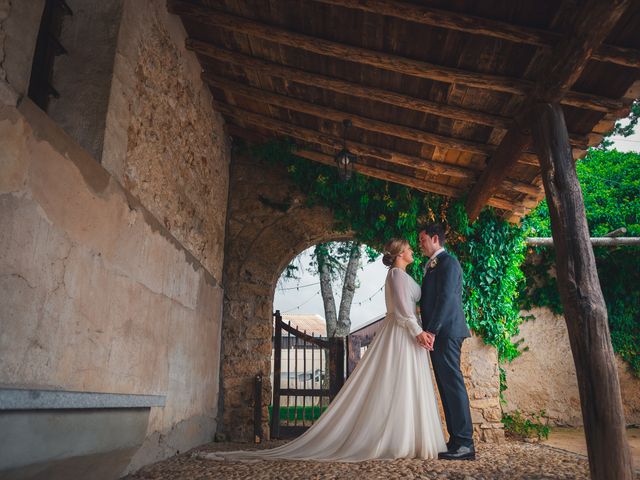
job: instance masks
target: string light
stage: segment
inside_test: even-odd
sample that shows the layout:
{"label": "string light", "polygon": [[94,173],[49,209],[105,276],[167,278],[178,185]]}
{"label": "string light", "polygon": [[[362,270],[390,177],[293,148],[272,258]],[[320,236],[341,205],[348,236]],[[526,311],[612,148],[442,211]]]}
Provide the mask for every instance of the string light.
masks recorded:
{"label": "string light", "polygon": [[320,291],[317,291],[314,295],[304,302],[295,307],[281,313],[288,313],[294,310],[296,310],[308,303],[315,297],[319,294],[320,294]]}
{"label": "string light", "polygon": [[370,301],[384,289],[384,283],[379,289],[366,299],[359,302],[358,301],[358,306],[362,306],[363,303],[367,301]]}
{"label": "string light", "polygon": [[299,285],[294,287],[281,288],[279,289],[280,291],[297,290],[311,286],[319,285],[321,283],[319,282],[315,282],[315,283],[303,285]]}
{"label": "string light", "polygon": [[[312,296],[300,304],[286,311],[281,313],[288,313],[299,309],[314,299],[318,295],[322,292],[317,290]],[[358,306],[362,306],[363,303],[370,301],[380,293],[384,288],[384,283],[380,288],[367,298],[358,302],[357,301]],[[307,286],[316,285],[314,284],[309,284]],[[355,301],[351,303],[357,303]]]}

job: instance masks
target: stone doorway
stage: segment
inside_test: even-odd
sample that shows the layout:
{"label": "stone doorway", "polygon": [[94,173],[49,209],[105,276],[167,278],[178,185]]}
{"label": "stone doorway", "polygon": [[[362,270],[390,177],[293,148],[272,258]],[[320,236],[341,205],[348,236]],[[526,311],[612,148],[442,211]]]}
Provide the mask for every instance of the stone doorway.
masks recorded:
{"label": "stone doorway", "polygon": [[[222,332],[221,405],[223,430],[231,440],[245,441],[253,440],[253,417],[254,413],[253,391],[255,374],[262,373],[267,380],[271,369],[273,300],[277,282],[282,272],[292,259],[307,248],[318,243],[339,240],[350,240],[351,234],[336,231],[331,212],[325,208],[305,206],[305,197],[289,180],[284,168],[244,156],[236,156],[231,165],[224,276],[225,295]],[[268,408],[272,395],[270,381],[265,381],[262,394],[263,432],[268,432]]]}
{"label": "stone doorway", "polygon": [[[225,292],[222,333],[221,386],[220,406],[222,430],[231,441],[254,441],[254,377],[261,373],[265,379],[262,392],[262,432],[268,432],[268,408],[272,395],[269,373],[271,368],[273,300],[278,279],[285,268],[300,252],[317,243],[350,239],[351,234],[336,231],[332,214],[325,208],[305,206],[305,196],[290,181],[284,168],[246,156],[236,156],[231,164],[224,274],[223,281]],[[484,344],[480,338],[475,337],[464,343],[462,367],[470,396],[475,435],[480,440],[499,443],[504,438],[499,399],[499,376],[496,350]]]}

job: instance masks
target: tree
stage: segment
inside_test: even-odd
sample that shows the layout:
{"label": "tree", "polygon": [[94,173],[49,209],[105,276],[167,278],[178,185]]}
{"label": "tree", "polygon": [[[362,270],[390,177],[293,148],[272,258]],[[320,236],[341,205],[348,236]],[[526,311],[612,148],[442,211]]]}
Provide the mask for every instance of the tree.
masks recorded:
{"label": "tree", "polygon": [[[301,267],[319,278],[321,297],[322,295],[328,337],[344,337],[349,334],[351,326],[351,319],[350,314],[354,296],[358,285],[357,273],[362,264],[363,257],[369,262],[374,261],[379,255],[376,251],[367,246],[355,241],[348,242],[331,242],[318,244],[314,247],[310,262],[305,268],[300,263],[300,257],[296,257],[288,266],[283,276],[285,278],[299,278],[298,273]],[[333,287],[337,287],[341,292],[339,307],[336,309],[336,300]]]}
{"label": "tree", "polygon": [[[324,243],[316,245],[313,256],[315,261],[315,265],[320,279],[321,293],[323,300],[328,337],[343,336],[349,335],[351,324],[350,311],[356,288],[357,270],[360,266],[362,245],[356,242],[334,242],[332,243]],[[342,276],[342,294],[340,300],[340,306],[337,313],[332,284],[332,283]]]}

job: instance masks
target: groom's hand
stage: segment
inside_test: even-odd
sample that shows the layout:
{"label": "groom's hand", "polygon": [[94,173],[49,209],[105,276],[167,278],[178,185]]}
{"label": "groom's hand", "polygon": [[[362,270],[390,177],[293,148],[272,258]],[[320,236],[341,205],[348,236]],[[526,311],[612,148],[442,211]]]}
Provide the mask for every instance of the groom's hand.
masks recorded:
{"label": "groom's hand", "polygon": [[425,334],[426,338],[426,348],[431,351],[433,351],[433,348],[435,340],[435,334],[434,334],[430,332],[422,332]]}
{"label": "groom's hand", "polygon": [[423,347],[429,350],[430,350],[428,343],[429,341],[427,332],[422,331],[419,335],[416,336],[416,337],[418,344]]}

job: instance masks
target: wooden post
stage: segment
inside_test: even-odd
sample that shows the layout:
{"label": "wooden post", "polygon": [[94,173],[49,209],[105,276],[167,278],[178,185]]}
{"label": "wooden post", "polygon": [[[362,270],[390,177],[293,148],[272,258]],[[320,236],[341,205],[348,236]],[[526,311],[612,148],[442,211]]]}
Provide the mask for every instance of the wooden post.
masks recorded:
{"label": "wooden post", "polygon": [[606,308],[597,273],[594,255],[590,242],[583,198],[571,153],[566,125],[561,107],[557,104],[536,104],[530,114],[534,144],[540,160],[547,202],[549,206],[553,239],[556,250],[556,262],[559,290],[563,305],[578,382],[592,480],[630,480],[634,478],[631,456],[626,436],[623,410],[616,364],[610,338]]}

